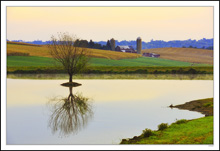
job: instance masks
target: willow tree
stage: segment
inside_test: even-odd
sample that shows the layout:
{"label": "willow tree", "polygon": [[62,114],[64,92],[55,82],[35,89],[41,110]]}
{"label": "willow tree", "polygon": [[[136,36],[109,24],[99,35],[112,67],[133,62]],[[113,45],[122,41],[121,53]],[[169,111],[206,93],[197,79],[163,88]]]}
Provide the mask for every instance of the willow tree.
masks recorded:
{"label": "willow tree", "polygon": [[69,77],[69,82],[72,83],[72,79],[73,75],[81,72],[85,69],[88,63],[88,52],[89,52],[86,48],[74,47],[74,42],[78,39],[74,36],[69,35],[71,34],[65,33],[59,33],[57,38],[54,36],[51,37],[51,41],[48,45],[50,54],[56,61],[61,63],[65,71],[68,73]]}

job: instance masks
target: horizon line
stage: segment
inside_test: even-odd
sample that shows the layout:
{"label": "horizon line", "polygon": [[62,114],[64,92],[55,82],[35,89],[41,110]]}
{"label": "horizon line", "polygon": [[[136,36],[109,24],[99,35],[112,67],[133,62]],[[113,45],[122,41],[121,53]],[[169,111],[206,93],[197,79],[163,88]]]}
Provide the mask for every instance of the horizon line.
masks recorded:
{"label": "horizon line", "polygon": [[[194,40],[198,41],[204,39],[215,39],[213,38],[205,38],[197,39],[199,40],[188,38],[190,39],[180,40],[167,40],[169,41],[161,40],[156,40],[152,38],[149,42],[154,41],[162,41],[166,42],[173,41],[183,41],[190,40]],[[27,42],[40,41],[45,42],[50,41],[52,40],[45,40],[45,41],[37,39],[38,40],[24,40],[20,39],[16,40],[12,40],[6,39],[6,41],[18,41]],[[91,40],[94,42],[106,42],[109,40],[103,41],[105,40],[93,41],[91,38],[90,40],[84,39],[79,39],[82,40],[87,40],[89,42]],[[114,40],[119,42],[126,41],[137,41],[135,40],[122,40],[118,41],[120,40]],[[147,44],[147,42],[142,40],[142,42],[146,42]]]}

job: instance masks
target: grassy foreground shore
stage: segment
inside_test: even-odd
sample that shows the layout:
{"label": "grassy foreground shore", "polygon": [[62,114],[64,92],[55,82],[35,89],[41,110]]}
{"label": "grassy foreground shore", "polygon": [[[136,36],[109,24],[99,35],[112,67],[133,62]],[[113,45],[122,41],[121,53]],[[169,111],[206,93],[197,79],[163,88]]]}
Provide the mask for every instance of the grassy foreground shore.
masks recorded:
{"label": "grassy foreground shore", "polygon": [[139,136],[134,136],[133,138],[127,139],[122,139],[121,143],[119,144],[213,144],[213,98],[208,98],[206,99],[197,100],[189,102],[188,102],[182,105],[171,106],[169,107],[173,107],[181,109],[185,109],[193,111],[197,111],[202,113],[206,115],[205,117],[192,120],[186,120],[184,119],[176,121],[176,122],[169,125],[166,123],[162,123],[158,126],[158,130],[154,131],[150,129],[146,129],[142,131],[144,132]]}

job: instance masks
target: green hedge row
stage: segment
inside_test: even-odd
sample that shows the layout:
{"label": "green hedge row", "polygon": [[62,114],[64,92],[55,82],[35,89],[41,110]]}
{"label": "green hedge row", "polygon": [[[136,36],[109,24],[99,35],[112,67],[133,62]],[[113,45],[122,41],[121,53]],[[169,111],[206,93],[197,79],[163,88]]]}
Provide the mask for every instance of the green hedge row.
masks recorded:
{"label": "green hedge row", "polygon": [[[189,74],[212,74],[213,72],[213,67],[89,67],[88,69],[83,72],[83,73],[88,74],[130,74],[134,73],[145,74]],[[54,73],[52,74],[59,73],[67,73],[61,68],[63,67],[8,67],[7,69],[7,73]]]}

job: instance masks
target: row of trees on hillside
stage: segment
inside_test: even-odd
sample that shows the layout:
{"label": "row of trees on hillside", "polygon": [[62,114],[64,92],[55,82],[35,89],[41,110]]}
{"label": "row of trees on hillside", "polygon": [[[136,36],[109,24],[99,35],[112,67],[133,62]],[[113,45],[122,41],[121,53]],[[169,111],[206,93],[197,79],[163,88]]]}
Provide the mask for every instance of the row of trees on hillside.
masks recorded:
{"label": "row of trees on hillside", "polygon": [[[213,50],[213,46],[206,47],[204,46],[199,49],[204,49]],[[196,48],[198,47],[194,47],[190,45],[188,48]],[[182,46],[182,48],[186,48],[188,47]]]}
{"label": "row of trees on hillside", "polygon": [[77,47],[89,48],[100,49],[107,50],[111,50],[111,45],[109,39],[106,44],[107,45],[103,45],[93,42],[91,39],[89,42],[86,40],[81,40],[77,39],[74,43],[74,46]]}

